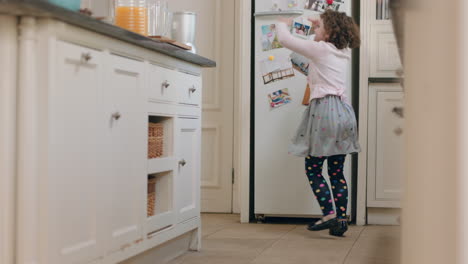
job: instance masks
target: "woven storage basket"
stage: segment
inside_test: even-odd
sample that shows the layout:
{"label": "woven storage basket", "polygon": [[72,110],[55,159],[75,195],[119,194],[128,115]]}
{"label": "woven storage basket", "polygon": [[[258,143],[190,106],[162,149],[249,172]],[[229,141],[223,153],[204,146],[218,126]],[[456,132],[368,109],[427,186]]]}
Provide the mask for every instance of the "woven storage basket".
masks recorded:
{"label": "woven storage basket", "polygon": [[148,188],[147,207],[147,217],[154,216],[155,212],[156,193],[155,191],[156,187],[155,185],[156,183],[156,179],[154,178],[150,179],[148,179],[148,184],[147,188]]}
{"label": "woven storage basket", "polygon": [[148,134],[148,157],[149,159],[162,157],[163,155],[163,147],[164,129],[163,124],[159,123],[149,123]]}

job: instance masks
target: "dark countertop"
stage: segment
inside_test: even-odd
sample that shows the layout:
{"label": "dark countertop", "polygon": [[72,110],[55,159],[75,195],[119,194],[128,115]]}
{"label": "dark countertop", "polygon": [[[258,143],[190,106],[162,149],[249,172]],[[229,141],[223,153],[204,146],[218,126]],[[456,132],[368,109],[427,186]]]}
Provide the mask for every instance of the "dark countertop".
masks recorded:
{"label": "dark countertop", "polygon": [[196,54],[191,53],[187,51],[166,43],[156,41],[116,26],[95,19],[85,15],[62,8],[42,0],[0,0],[0,14],[28,15],[54,18],[82,28],[115,38],[133,44],[188,62],[204,67],[216,67],[216,62]]}

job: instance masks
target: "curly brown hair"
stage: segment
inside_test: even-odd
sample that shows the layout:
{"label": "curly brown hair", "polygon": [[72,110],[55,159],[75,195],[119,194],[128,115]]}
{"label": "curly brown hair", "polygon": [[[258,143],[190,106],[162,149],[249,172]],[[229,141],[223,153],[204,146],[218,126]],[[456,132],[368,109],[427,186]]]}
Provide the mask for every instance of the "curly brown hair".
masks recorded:
{"label": "curly brown hair", "polygon": [[347,47],[352,48],[356,48],[360,46],[360,33],[359,28],[354,21],[354,19],[348,16],[343,12],[339,12],[331,10],[327,10],[320,15],[323,21],[325,31],[329,36],[327,41],[335,45],[337,49],[342,49]]}

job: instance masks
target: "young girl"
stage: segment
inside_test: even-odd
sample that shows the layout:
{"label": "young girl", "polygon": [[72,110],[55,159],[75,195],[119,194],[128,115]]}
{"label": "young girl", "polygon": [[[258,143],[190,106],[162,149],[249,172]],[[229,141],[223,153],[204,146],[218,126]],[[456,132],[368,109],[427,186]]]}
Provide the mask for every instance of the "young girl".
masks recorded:
{"label": "young girl", "polygon": [[[360,152],[360,147],[358,143],[356,119],[353,108],[348,103],[345,95],[347,70],[351,56],[351,48],[357,48],[360,44],[359,30],[352,18],[343,13],[327,10],[317,19],[308,19],[312,22],[315,32],[315,40],[305,40],[293,37],[289,31],[293,19],[280,18],[277,28],[277,33],[279,41],[284,47],[301,54],[310,60],[308,83],[311,89],[311,100],[303,115],[302,119],[292,143],[289,148],[290,153],[298,156],[305,157],[306,174],[312,189],[321,207],[323,218],[314,224],[309,224],[308,229],[314,231],[328,229],[331,235],[341,236],[348,230],[346,215],[348,200],[348,188],[343,173],[345,158],[346,154]],[[328,173],[332,187],[331,192],[322,174],[322,165],[327,159]],[[330,195],[332,191],[334,198]]]}

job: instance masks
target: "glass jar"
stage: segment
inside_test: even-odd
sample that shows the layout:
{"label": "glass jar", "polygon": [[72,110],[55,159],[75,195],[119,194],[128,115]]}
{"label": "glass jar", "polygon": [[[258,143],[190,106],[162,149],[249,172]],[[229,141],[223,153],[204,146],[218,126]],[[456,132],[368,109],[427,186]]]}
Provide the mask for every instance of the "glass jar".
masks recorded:
{"label": "glass jar", "polygon": [[146,0],[115,0],[115,15],[114,19],[115,25],[121,27],[139,34],[147,36],[148,34],[148,15],[147,4]]}
{"label": "glass jar", "polygon": [[148,19],[149,23],[148,28],[150,36],[161,36],[170,37],[170,33],[172,13],[169,12],[168,3],[166,0],[148,0],[148,5],[149,15]]}

